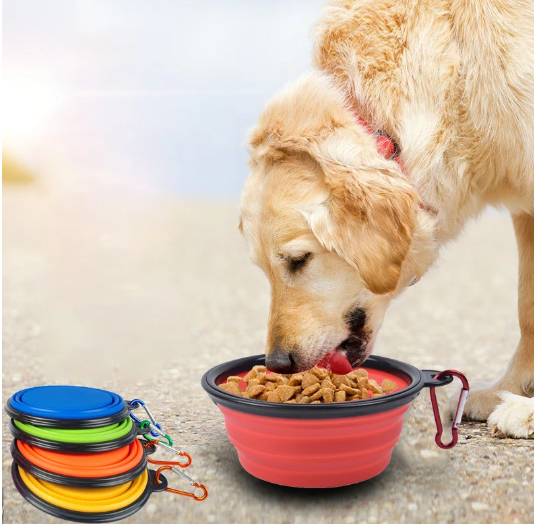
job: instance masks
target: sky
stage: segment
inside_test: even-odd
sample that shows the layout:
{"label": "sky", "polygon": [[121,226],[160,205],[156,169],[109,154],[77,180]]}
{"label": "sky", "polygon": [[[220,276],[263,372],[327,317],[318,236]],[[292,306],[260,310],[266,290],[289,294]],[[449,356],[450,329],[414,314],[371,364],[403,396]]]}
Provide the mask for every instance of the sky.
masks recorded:
{"label": "sky", "polygon": [[266,101],[287,83],[309,69],[311,61],[311,28],[319,15],[323,0],[188,0],[5,0],[3,4],[3,40],[4,82],[3,95],[5,152],[22,164],[34,170],[38,179],[70,189],[97,185],[101,191],[125,190],[184,197],[238,197],[247,174],[245,138]]}

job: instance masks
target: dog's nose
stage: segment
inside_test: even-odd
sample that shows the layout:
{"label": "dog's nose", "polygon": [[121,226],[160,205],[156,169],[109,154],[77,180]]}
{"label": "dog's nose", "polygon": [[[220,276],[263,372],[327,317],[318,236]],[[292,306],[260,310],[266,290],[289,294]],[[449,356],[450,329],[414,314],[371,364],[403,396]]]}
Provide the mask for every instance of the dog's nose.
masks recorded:
{"label": "dog's nose", "polygon": [[275,348],[267,355],[266,360],[266,365],[269,370],[274,372],[285,373],[290,371],[292,366],[292,362],[289,356],[289,354],[285,353],[279,349]]}

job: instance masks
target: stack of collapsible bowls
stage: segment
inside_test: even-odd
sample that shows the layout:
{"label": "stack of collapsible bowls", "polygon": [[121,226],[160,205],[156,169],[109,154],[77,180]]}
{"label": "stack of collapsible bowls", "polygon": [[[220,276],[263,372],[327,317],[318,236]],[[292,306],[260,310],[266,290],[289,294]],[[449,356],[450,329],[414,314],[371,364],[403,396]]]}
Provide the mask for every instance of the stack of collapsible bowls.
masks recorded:
{"label": "stack of collapsible bowls", "polygon": [[13,457],[12,476],[16,487],[23,497],[40,510],[62,519],[80,522],[109,522],[123,519],[137,512],[146,502],[152,492],[164,490],[168,482],[162,476],[156,481],[153,472],[147,470],[147,458],[145,448],[137,438],[139,427],[131,421],[127,405],[119,395],[105,390],[74,386],[42,386],[19,391],[8,400],[5,409],[10,418],[9,428],[14,438],[10,449]]}

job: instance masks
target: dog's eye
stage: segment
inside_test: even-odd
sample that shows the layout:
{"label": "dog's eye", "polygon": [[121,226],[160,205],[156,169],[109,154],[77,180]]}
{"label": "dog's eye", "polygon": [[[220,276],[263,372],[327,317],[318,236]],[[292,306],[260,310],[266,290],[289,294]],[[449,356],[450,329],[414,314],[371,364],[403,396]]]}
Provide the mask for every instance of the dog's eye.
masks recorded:
{"label": "dog's eye", "polygon": [[311,258],[312,254],[310,253],[306,253],[300,257],[294,258],[288,258],[288,268],[291,273],[295,273],[303,268]]}

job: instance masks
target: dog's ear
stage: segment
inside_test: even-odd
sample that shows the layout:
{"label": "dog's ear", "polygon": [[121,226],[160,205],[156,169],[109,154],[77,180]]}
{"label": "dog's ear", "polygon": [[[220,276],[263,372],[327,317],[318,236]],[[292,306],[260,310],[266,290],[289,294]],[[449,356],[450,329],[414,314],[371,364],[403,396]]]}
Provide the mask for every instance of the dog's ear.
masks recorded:
{"label": "dog's ear", "polygon": [[378,155],[366,144],[345,133],[335,133],[308,150],[321,167],[327,198],[322,203],[311,206],[304,213],[315,236],[325,248],[336,253],[357,269],[368,289],[376,294],[392,293],[396,288],[401,274],[401,268],[410,248],[417,210],[418,196],[402,174],[398,166]]}

